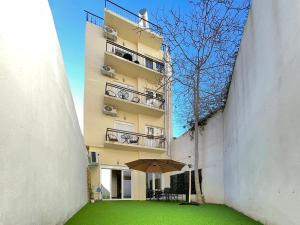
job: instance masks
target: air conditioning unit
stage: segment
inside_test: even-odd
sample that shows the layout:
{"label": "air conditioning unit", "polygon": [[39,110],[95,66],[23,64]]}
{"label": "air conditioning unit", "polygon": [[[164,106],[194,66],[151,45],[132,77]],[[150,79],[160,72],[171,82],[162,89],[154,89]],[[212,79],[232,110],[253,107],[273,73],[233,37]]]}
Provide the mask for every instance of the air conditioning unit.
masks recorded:
{"label": "air conditioning unit", "polygon": [[101,73],[106,76],[111,77],[111,78],[115,76],[115,70],[110,67],[111,66],[103,65],[101,68]]}
{"label": "air conditioning unit", "polygon": [[104,37],[110,40],[115,41],[117,40],[117,31],[112,28],[108,26],[104,26]]}
{"label": "air conditioning unit", "polygon": [[89,159],[89,166],[97,166],[99,163],[98,159],[98,155],[97,152],[89,152],[88,161]]}
{"label": "air conditioning unit", "polygon": [[104,105],[103,112],[104,114],[112,116],[117,116],[117,109],[115,107],[108,105]]}

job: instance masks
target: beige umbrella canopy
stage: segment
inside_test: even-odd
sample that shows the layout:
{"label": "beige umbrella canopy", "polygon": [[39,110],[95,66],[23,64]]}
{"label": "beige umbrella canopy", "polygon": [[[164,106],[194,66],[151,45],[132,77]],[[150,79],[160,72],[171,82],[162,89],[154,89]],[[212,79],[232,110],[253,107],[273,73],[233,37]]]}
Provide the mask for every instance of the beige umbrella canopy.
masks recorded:
{"label": "beige umbrella canopy", "polygon": [[185,165],[185,164],[180,162],[168,159],[139,159],[125,164],[131,169],[132,169],[144,172],[151,173],[163,173],[175,171],[180,171]]}

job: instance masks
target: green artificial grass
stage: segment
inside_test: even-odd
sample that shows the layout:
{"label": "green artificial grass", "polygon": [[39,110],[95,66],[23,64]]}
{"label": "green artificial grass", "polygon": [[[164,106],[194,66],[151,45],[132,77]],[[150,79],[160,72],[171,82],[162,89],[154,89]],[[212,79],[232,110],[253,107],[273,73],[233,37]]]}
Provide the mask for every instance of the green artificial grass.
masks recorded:
{"label": "green artificial grass", "polygon": [[257,225],[262,224],[224,205],[206,204],[197,206],[193,205],[181,205],[177,202],[153,201],[100,201],[93,204],[89,203],[71,218],[65,225]]}

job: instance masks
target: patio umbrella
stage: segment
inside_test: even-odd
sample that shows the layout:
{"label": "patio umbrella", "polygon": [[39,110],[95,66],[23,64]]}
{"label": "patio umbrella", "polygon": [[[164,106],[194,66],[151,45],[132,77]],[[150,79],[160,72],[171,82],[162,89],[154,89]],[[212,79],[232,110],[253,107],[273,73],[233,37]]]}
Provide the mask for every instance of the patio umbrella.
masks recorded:
{"label": "patio umbrella", "polygon": [[139,159],[125,164],[131,169],[149,173],[163,173],[175,171],[180,171],[185,165],[185,164],[180,162],[168,159]]}

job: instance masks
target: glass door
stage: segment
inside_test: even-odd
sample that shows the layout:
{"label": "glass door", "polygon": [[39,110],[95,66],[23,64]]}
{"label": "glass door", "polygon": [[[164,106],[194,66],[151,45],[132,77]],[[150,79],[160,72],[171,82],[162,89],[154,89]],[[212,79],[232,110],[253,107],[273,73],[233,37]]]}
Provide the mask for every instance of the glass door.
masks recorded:
{"label": "glass door", "polygon": [[110,168],[102,168],[101,171],[101,177],[100,177],[102,188],[102,199],[131,199],[132,197],[132,179],[131,170],[124,169],[116,167],[112,167]]}
{"label": "glass door", "polygon": [[121,171],[123,172],[123,186],[122,190],[123,188],[122,194],[123,192],[123,197],[124,199],[128,199],[132,198],[132,182],[131,171],[129,170],[125,170]]}
{"label": "glass door", "polygon": [[[147,136],[146,141],[146,146],[158,148],[163,148],[164,146],[164,129],[162,128],[147,126],[146,127],[146,132]],[[157,137],[161,137],[161,139],[157,138],[153,138],[156,136]]]}
{"label": "glass door", "polygon": [[146,141],[146,146],[153,147],[155,146],[154,133],[154,127],[146,126],[146,131],[147,137],[145,141]]}
{"label": "glass door", "polygon": [[102,198],[105,199],[111,199],[111,192],[112,176],[111,169],[101,169],[101,176],[102,192]]}

